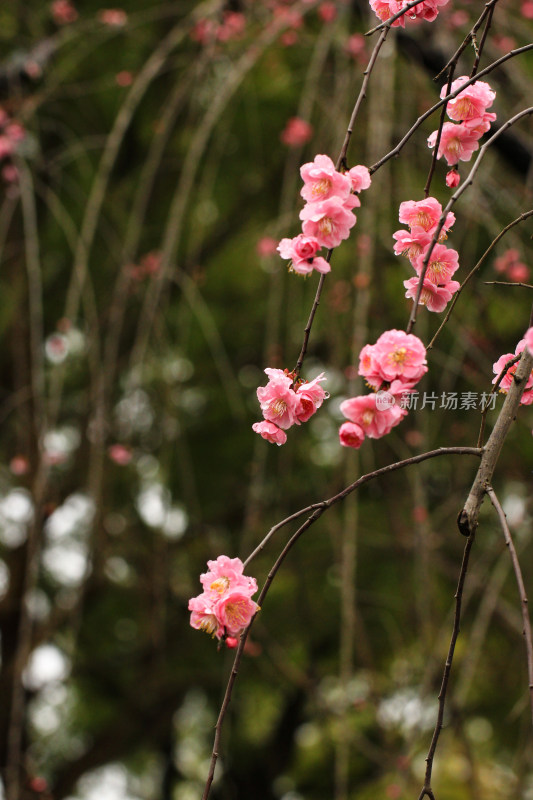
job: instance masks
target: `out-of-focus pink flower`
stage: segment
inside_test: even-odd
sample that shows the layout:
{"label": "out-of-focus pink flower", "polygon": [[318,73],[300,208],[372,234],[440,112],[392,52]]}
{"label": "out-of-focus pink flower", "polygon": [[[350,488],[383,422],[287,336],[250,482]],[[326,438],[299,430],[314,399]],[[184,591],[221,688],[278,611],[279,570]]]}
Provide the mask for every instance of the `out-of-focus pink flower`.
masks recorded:
{"label": "out-of-focus pink flower", "polygon": [[217,31],[216,36],[219,41],[224,42],[239,38],[244,32],[246,25],[246,19],[243,13],[238,12],[226,11],[222,22]]}
{"label": "out-of-focus pink flower", "polygon": [[[453,249],[444,247],[446,246],[437,244],[433,247],[426,272],[425,278],[435,284],[440,285],[448,283],[453,275],[459,267],[458,260],[459,256],[458,252]],[[419,276],[422,272],[426,254],[422,252],[419,256],[414,265],[416,271]]]}
{"label": "out-of-focus pink flower", "polygon": [[113,444],[108,449],[108,454],[111,460],[117,464],[121,466],[125,466],[131,462],[132,458],[132,453],[131,448],[120,444]]}
{"label": "out-of-focus pink flower", "polygon": [[318,8],[318,14],[321,20],[327,23],[332,22],[336,18],[337,14],[337,10],[335,4],[329,0],[325,0],[327,1],[321,3]]}
{"label": "out-of-focus pink flower", "polygon": [[216,26],[213,20],[206,18],[201,18],[195,24],[190,33],[190,38],[202,45],[205,45],[210,40],[214,38],[216,31]]}
{"label": "out-of-focus pink flower", "polygon": [[530,271],[526,264],[518,262],[511,265],[508,269],[507,273],[511,281],[520,282],[526,283],[529,279]]}
{"label": "out-of-focus pink flower", "polygon": [[525,0],[521,5],[520,11],[523,17],[530,20],[533,19],[533,2],[530,0]]}
{"label": "out-of-focus pink flower", "polygon": [[[425,305],[429,311],[438,313],[443,311],[455,292],[461,287],[458,281],[450,281],[442,286],[438,286],[427,279],[424,279],[422,290],[419,301],[419,305]],[[416,296],[419,280],[417,276],[403,282],[407,291],[405,296],[414,300]]]}
{"label": "out-of-focus pink flower", "polygon": [[334,163],[328,156],[318,154],[313,161],[302,165],[300,172],[304,185],[300,192],[304,199],[311,203],[325,200],[334,195],[344,200],[351,192],[351,179],[336,170]]}
{"label": "out-of-focus pink flower", "polygon": [[296,410],[296,415],[299,422],[306,422],[317,410],[328,396],[324,389],[319,384],[326,379],[323,372],[310,382],[303,382],[296,388],[296,393],[299,403]]}
{"label": "out-of-focus pink flower", "polygon": [[311,139],[313,134],[313,129],[310,123],[298,117],[291,117],[288,121],[280,136],[281,141],[286,145],[290,147],[297,147],[303,145]]}
{"label": "out-of-focus pink flower", "polygon": [[77,11],[70,1],[71,0],[53,0],[50,7],[52,16],[56,24],[62,25],[69,24],[77,20],[79,15]]}
{"label": "out-of-focus pink flower", "polygon": [[267,421],[253,423],[252,428],[254,432],[258,433],[266,440],[279,446],[286,443],[287,439],[287,434],[275,424]]}
{"label": "out-of-focus pink flower", "polygon": [[350,398],[340,404],[341,413],[351,422],[360,426],[368,438],[380,438],[389,433],[392,428],[396,426],[407,413],[394,402],[385,408],[377,408],[377,402],[378,394],[372,394]]}
{"label": "out-of-focus pink flower", "polygon": [[520,261],[520,254],[518,250],[514,248],[509,248],[500,256],[494,261],[494,270],[499,273],[504,273],[514,264]]}
{"label": "out-of-focus pink flower", "polygon": [[366,63],[367,58],[366,51],[366,44],[365,37],[361,34],[356,33],[351,35],[346,42],[345,47],[346,52],[359,63]]}
{"label": "out-of-focus pink flower", "polygon": [[365,434],[361,426],[355,423],[349,422],[344,422],[339,429],[339,436],[340,444],[346,447],[350,447],[355,449],[359,449],[365,438]]}
{"label": "out-of-focus pink flower", "polygon": [[274,238],[270,237],[263,237],[259,239],[256,245],[256,250],[259,256],[263,258],[272,255],[276,253],[278,244]]}
{"label": "out-of-focus pink flower", "polygon": [[133,82],[133,73],[127,70],[123,70],[115,75],[115,80],[117,84],[121,87],[126,87],[130,86]]}
{"label": "out-of-focus pink flower", "polygon": [[460,182],[460,175],[456,169],[452,169],[447,172],[445,181],[448,188],[454,188],[458,186]]}
{"label": "out-of-focus pink flower", "polygon": [[128,16],[125,10],[121,9],[102,9],[97,13],[98,20],[103,24],[114,27],[122,27],[126,25],[128,20]]}
{"label": "out-of-focus pink flower", "polygon": [[[513,37],[504,35],[494,35],[493,40],[493,44],[501,51],[506,53],[515,48],[517,45],[516,41]],[[533,1],[531,5],[533,9]]]}
{"label": "out-of-focus pink flower", "polygon": [[[472,155],[479,147],[479,133],[475,131],[463,124],[457,124],[450,122],[446,122],[443,126],[437,154],[438,159],[444,156],[449,167],[456,164],[460,161],[467,161],[471,159]],[[427,138],[428,146],[433,149],[436,143],[438,131],[435,131]]]}
{"label": "out-of-focus pink flower", "polygon": [[[423,229],[421,230],[432,235],[437,226],[440,217],[442,213],[442,206],[433,196],[420,201],[405,201],[400,204],[399,213],[399,221],[409,226],[412,233],[415,232],[418,234],[418,229]],[[445,223],[441,232],[441,236],[446,234],[455,221],[455,216],[452,212],[448,212]]]}
{"label": "out-of-focus pink flower", "polygon": [[465,10],[461,9],[450,14],[446,20],[448,25],[452,29],[456,29],[462,27],[468,23],[469,19],[468,13]]}
{"label": "out-of-focus pink flower", "polygon": [[281,44],[285,47],[290,47],[296,44],[299,38],[298,33],[294,30],[288,30],[283,33],[280,38]]}
{"label": "out-of-focus pink flower", "polygon": [[356,218],[350,209],[359,204],[358,200],[353,194],[343,200],[337,196],[333,196],[324,201],[306,204],[300,213],[300,218],[303,222],[302,228],[305,235],[315,237],[320,245],[329,249],[338,246],[341,241],[348,238],[350,229],[356,224]]}
{"label": "out-of-focus pink flower", "polygon": [[29,460],[25,456],[17,455],[12,458],[9,464],[9,468],[13,475],[20,476],[27,474],[29,472],[30,466]]}

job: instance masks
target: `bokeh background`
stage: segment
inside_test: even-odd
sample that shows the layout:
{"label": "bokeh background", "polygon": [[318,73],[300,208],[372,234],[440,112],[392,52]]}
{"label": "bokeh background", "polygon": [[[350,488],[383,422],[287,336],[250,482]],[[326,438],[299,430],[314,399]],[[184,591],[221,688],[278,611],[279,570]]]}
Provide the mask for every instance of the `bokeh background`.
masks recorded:
{"label": "bokeh background", "polygon": [[[321,152],[336,158],[374,39],[361,35],[377,22],[364,0],[330,2],[134,0],[112,10],[97,1],[6,0],[0,7],[0,332],[0,421],[0,620],[2,640],[0,738],[5,796],[12,800],[194,800],[202,795],[217,712],[234,656],[189,625],[188,598],[200,592],[199,575],[218,554],[246,557],[274,523],[303,506],[327,498],[367,471],[441,445],[476,445],[480,411],[439,409],[442,392],[489,392],[496,358],[512,351],[529,323],[531,290],[488,285],[484,281],[530,282],[532,222],[527,220],[506,233],[469,284],[429,356],[429,372],[419,388],[438,395],[437,407],[414,411],[388,436],[349,453],[338,444],[339,402],[364,390],[357,376],[358,351],[388,328],[405,328],[410,308],[401,283],[413,273],[392,251],[400,201],[421,198],[431,159],[425,139],[437,126],[437,115],[426,121],[403,149],[374,175],[350,239],[335,252],[302,372],[308,380],[324,369],[331,399],[279,449],[250,430],[260,414],[255,392],[265,367],[294,368],[317,281],[290,274],[275,252],[276,241],[299,232],[299,165]],[[478,465],[473,458],[439,458],[374,482],[328,513],[299,542],[278,574],[247,646],[226,726],[212,800],[357,800],[418,797],[452,622],[453,598],[464,540],[454,524]],[[485,502],[465,593],[464,616],[433,784],[440,800],[533,798],[531,731],[520,607],[511,566],[494,513]],[[374,163],[392,149],[418,116],[436,101],[443,80],[433,81],[482,11],[480,3],[451,0],[434,23],[393,30],[374,70],[348,155],[349,166]],[[450,244],[461,253],[461,281],[504,226],[532,207],[532,129],[527,120],[501,136],[458,205]],[[505,445],[493,483],[505,506],[531,594],[533,410],[522,407]],[[498,2],[480,66],[532,40],[533,2]],[[509,61],[490,75],[499,125],[530,103],[533,59],[528,53]],[[280,532],[248,569],[261,583],[290,533]],[[415,332],[427,343],[442,319],[421,309]],[[431,191],[443,204],[450,197],[439,162]],[[475,53],[468,47],[456,74],[469,74]]]}

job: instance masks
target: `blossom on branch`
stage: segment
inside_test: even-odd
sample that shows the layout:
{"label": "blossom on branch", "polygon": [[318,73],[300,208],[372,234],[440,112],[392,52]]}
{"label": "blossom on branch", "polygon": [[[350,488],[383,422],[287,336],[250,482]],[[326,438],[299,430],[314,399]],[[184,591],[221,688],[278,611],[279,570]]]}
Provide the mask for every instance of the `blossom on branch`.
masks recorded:
{"label": "blossom on branch", "polygon": [[[515,349],[515,354],[508,353],[501,356],[493,365],[493,370],[495,377],[492,382],[495,385],[506,364],[516,356],[521,354],[525,347],[533,356],[533,328],[529,328],[524,338],[519,341]],[[507,394],[513,383],[514,375],[518,366],[518,362],[515,362],[506,372],[499,385],[499,392]],[[520,401],[520,405],[529,405],[533,404],[533,369],[529,377],[523,394]]]}
{"label": "blossom on branch", "polygon": [[309,419],[329,396],[319,384],[326,379],[323,372],[310,382],[302,380],[286,370],[268,368],[264,370],[270,379],[266,387],[258,387],[257,394],[265,422],[253,423],[252,429],[268,441],[280,445],[286,442],[287,437],[284,431],[295,424],[299,425]]}
{"label": "blossom on branch", "polygon": [[[255,578],[243,575],[244,566],[241,560],[237,558],[232,559],[223,555],[214,561],[207,561],[209,571],[199,576],[204,590],[201,594],[189,600],[188,608],[191,613],[190,623],[193,628],[204,631],[219,639],[237,639],[260,608],[251,598],[257,591],[257,583]],[[234,641],[229,646],[235,646]]]}

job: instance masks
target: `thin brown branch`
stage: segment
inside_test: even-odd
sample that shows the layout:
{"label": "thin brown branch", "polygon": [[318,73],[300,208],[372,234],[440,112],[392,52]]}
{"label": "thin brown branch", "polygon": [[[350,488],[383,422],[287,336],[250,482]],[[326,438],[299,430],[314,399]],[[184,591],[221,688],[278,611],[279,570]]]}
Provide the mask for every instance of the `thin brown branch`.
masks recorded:
{"label": "thin brown branch", "polygon": [[426,768],[424,785],[419,796],[419,800],[426,796],[434,799],[431,783],[432,772],[435,753],[438,742],[443,725],[446,697],[456,644],[460,630],[461,610],[464,586],[466,577],[471,549],[475,538],[475,531],[473,531],[465,545],[455,598],[455,607],[453,627],[440,690],[438,697],[439,705],[437,719],[426,761]]}
{"label": "thin brown branch", "polygon": [[444,319],[431,340],[426,349],[428,350],[432,348],[438,336],[448,321],[459,296],[464,288],[483,263],[495,246],[508,231],[516,225],[533,215],[533,209],[522,214],[505,227],[492,242],[476,264],[467,276],[454,296]]}
{"label": "thin brown branch", "polygon": [[452,64],[457,64],[459,57],[473,39],[477,31],[483,23],[489,12],[490,8],[494,6],[499,0],[490,0],[490,2],[486,3],[484,10],[472,28],[468,33],[460,46],[441,71],[437,74],[433,80],[436,81],[449,69]]}
{"label": "thin brown branch", "polygon": [[[473,67],[470,76],[471,78],[476,75],[477,71],[488,33],[490,29],[494,12],[495,5],[497,1],[487,4],[487,18],[486,22],[479,45],[476,49],[476,55]],[[472,34],[472,41],[475,46],[475,33]]]}
{"label": "thin brown branch", "polygon": [[515,282],[493,281],[485,281],[484,284],[487,285],[492,285],[509,286],[520,287],[529,289],[533,289],[533,285],[528,284],[520,282]]}
{"label": "thin brown branch", "polygon": [[[438,126],[437,135],[433,151],[431,164],[424,190],[424,195],[426,198],[429,196],[432,179],[435,171],[438,158],[438,153],[444,124],[446,116],[447,105],[444,104],[441,109],[441,113]],[[452,63],[450,70],[446,90],[446,94],[450,94],[456,64]]]}
{"label": "thin brown branch", "polygon": [[523,626],[523,633],[526,645],[527,668],[528,674],[528,682],[532,719],[533,723],[533,644],[531,626],[528,607],[528,600],[526,592],[519,560],[512,538],[505,513],[500,503],[494,490],[491,486],[487,486],[486,491],[498,515],[505,541],[509,551],[520,597]]}

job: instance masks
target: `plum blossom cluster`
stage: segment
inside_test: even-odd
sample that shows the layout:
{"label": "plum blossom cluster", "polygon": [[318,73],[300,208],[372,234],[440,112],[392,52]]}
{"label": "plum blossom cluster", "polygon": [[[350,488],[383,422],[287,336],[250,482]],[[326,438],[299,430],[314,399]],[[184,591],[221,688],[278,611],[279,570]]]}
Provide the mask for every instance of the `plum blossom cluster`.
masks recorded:
{"label": "plum blossom cluster", "polygon": [[[533,355],[533,328],[529,328],[525,335],[525,337],[518,342],[514,354],[508,353],[501,356],[493,365],[493,371],[496,377],[491,381],[494,385],[497,381],[499,376],[509,361],[521,354],[526,346],[530,354]],[[519,362],[517,362],[508,369],[499,386],[499,392],[507,394],[513,383],[513,378]],[[527,381],[525,389],[520,402],[523,405],[529,405],[533,404],[533,369]]]}
{"label": "plum blossom cluster", "polygon": [[[435,20],[439,12],[439,8],[446,5],[449,0],[423,0],[392,23],[392,27],[400,26],[405,27],[406,20],[410,23],[418,23],[422,21],[427,21],[431,22]],[[408,4],[410,0],[369,0],[372,9],[378,18],[382,21],[386,21],[391,17],[404,9]]]}
{"label": "plum blossom cluster", "polygon": [[302,233],[291,239],[285,238],[280,241],[278,250],[282,258],[290,260],[289,269],[301,275],[307,275],[314,270],[326,274],[331,268],[327,259],[316,254],[321,248],[332,249],[349,237],[350,231],[357,221],[353,209],[361,205],[357,195],[360,191],[368,188],[371,182],[369,170],[364,166],[358,165],[344,173],[337,170],[332,160],[326,155],[318,154],[313,161],[303,165],[300,170],[301,176],[304,183],[301,193],[306,203],[299,216],[302,221]]}
{"label": "plum blossom cluster", "polygon": [[[445,122],[443,126],[437,152],[437,159],[444,157],[448,165],[452,167],[446,177],[446,183],[448,187],[454,187],[459,184],[460,178],[455,166],[461,161],[469,161],[479,146],[479,140],[490,128],[491,124],[496,118],[496,114],[487,111],[494,101],[496,94],[487,82],[478,81],[468,86],[446,105],[446,111],[452,122]],[[457,91],[463,84],[470,79],[466,76],[461,76],[451,83],[451,92]],[[437,141],[438,131],[434,131],[428,138],[428,146],[434,150]],[[444,98],[447,93],[447,85],[441,88],[440,98]]]}
{"label": "plum blossom cluster", "polygon": [[341,403],[340,410],[348,421],[340,425],[339,436],[341,445],[358,449],[366,438],[380,438],[390,432],[407,414],[405,399],[427,371],[426,350],[420,339],[414,335],[393,329],[383,333],[374,345],[366,344],[361,351],[359,359],[359,372],[374,391],[370,394],[349,398]]}
{"label": "plum blossom cluster", "polygon": [[24,128],[17,122],[15,122],[0,106],[0,164],[2,177],[6,183],[12,183],[17,181],[18,173],[12,159],[26,135]]}
{"label": "plum blossom cluster", "polygon": [[191,612],[190,623],[193,628],[204,631],[214,637],[225,642],[228,647],[235,647],[239,636],[260,608],[251,598],[257,591],[256,579],[243,575],[244,565],[240,559],[221,555],[215,560],[207,562],[208,572],[201,574],[200,580],[204,590],[201,594],[189,600],[188,608]]}
{"label": "plum blossom cluster", "polygon": [[265,421],[252,424],[253,430],[269,442],[281,445],[285,443],[287,438],[285,431],[293,425],[299,425],[309,419],[329,396],[319,384],[326,379],[323,372],[308,383],[286,370],[266,368],[265,372],[269,379],[267,386],[257,388],[257,395]]}
{"label": "plum blossom cluster", "polygon": [[[429,248],[442,213],[442,206],[435,198],[429,197],[420,201],[406,201],[400,204],[399,221],[409,226],[409,231],[403,230],[396,231],[392,236],[396,241],[394,248],[394,254],[407,256],[417,275],[405,281],[406,297],[415,299],[420,278],[423,271]],[[455,215],[449,211],[440,234],[439,242],[432,247],[419,300],[419,305],[426,305],[429,311],[442,312],[454,293],[460,288],[459,282],[451,279],[459,266],[458,252],[441,244],[455,220]]]}

